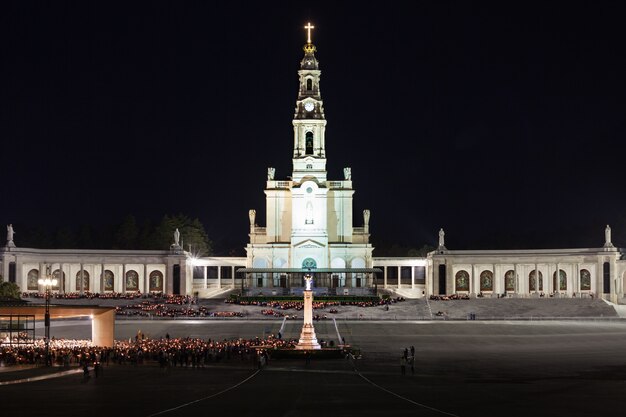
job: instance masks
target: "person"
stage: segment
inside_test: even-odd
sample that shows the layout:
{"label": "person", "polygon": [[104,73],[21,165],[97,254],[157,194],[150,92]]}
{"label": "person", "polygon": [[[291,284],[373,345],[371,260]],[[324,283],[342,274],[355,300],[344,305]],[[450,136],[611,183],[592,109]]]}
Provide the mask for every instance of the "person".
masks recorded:
{"label": "person", "polygon": [[83,382],[87,382],[88,381],[90,377],[89,372],[89,368],[88,363],[85,359],[83,366]]}
{"label": "person", "polygon": [[403,352],[403,358],[406,359],[408,358],[408,350],[406,347]]}
{"label": "person", "polygon": [[411,374],[414,375],[414,363],[415,359],[414,356],[410,356],[408,360],[411,370]]}
{"label": "person", "polygon": [[401,375],[405,375],[406,373],[406,363],[407,361],[405,357],[403,355],[400,360],[401,374]]}
{"label": "person", "polygon": [[415,356],[415,347],[412,345],[410,348],[410,350],[411,356]]}

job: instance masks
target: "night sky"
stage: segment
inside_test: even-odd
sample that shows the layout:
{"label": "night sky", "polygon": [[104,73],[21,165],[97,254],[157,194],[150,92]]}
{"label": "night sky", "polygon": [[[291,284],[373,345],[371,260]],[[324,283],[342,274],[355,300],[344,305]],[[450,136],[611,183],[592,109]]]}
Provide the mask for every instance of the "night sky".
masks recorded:
{"label": "night sky", "polygon": [[327,121],[326,137],[329,179],[343,179],[343,166],[352,167],[355,226],[362,226],[362,209],[371,209],[370,227],[375,244],[436,245],[438,228],[444,227],[449,249],[599,247],[604,243],[604,226],[611,223],[615,245],[626,245],[626,162],[624,17],[626,8],[622,2],[466,2],[422,1],[403,6],[392,2],[343,2],[331,5],[315,2],[165,2],[18,2],[0,5],[0,71],[2,75],[0,130],[3,177],[0,204],[0,223],[14,223],[19,247],[20,225],[77,226],[82,223],[111,224],[133,213],[138,220],[179,213],[201,219],[211,239],[242,249],[248,238],[248,209],[256,208],[259,225],[265,226],[265,168],[275,166],[277,180],[290,176],[293,139],[292,121],[298,86],[297,72],[307,34],[302,27],[310,20],[322,72],[321,87]]}

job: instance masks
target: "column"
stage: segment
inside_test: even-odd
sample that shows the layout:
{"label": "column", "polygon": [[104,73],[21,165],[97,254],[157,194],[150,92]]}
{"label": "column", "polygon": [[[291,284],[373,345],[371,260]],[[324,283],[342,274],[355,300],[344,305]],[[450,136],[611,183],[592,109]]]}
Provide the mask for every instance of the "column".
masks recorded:
{"label": "column", "polygon": [[[235,287],[236,273],[235,268],[232,268],[231,281],[231,285],[234,290]],[[218,279],[218,285],[221,289],[221,281],[222,280]],[[242,280],[245,279],[245,276],[247,276],[247,274],[245,274],[244,278],[242,278]],[[219,271],[219,268],[218,269]]]}
{"label": "column", "polygon": [[126,266],[124,262],[122,265],[122,283],[121,288],[122,288],[121,292],[124,293],[126,293]]}
{"label": "column", "polygon": [[[221,288],[221,271],[222,267],[220,266],[218,266],[217,269],[217,285],[218,289]],[[234,276],[234,274],[231,275]]]}
{"label": "column", "polygon": [[580,296],[580,263],[576,263],[575,266],[574,277],[574,281],[572,286],[573,290],[577,295],[578,296]]}
{"label": "column", "polygon": [[415,277],[414,270],[415,272],[415,267],[413,264],[411,267],[411,288],[412,290],[415,289]]}
{"label": "column", "polygon": [[80,295],[83,295],[84,293],[84,265],[81,261],[80,266],[80,285],[79,289]]}
{"label": "column", "polygon": [[493,284],[493,293],[496,294],[501,294],[503,291],[501,289],[502,286],[500,282],[502,280],[504,280],[504,277],[499,276],[502,274],[497,274],[496,271],[496,265],[492,264],[493,281],[492,286]]}
{"label": "column", "polygon": [[67,283],[63,268],[64,264],[63,263],[59,263],[59,272],[60,288],[60,292],[62,293],[66,293],[67,291],[67,287],[68,283]]}
{"label": "column", "polygon": [[147,264],[144,264],[144,271],[143,275],[144,281],[143,292],[145,293],[149,293],[149,280],[148,273]]}
{"label": "column", "polygon": [[208,278],[207,265],[203,266],[203,273],[204,271],[203,280],[203,288],[206,289],[208,288]]}
{"label": "column", "polygon": [[555,292],[561,293],[560,278],[559,263],[557,262],[555,266],[556,268],[555,275],[556,279],[552,282],[555,284],[556,284],[554,289],[553,287],[553,292],[557,293]]}
{"label": "column", "polygon": [[514,263],[513,267],[514,277],[514,292],[516,295],[522,292],[522,288],[520,284],[521,284],[519,279],[518,272],[517,263]]}
{"label": "column", "polygon": [[397,288],[400,289],[401,287],[401,266],[398,266],[397,269]]}
{"label": "column", "polygon": [[101,263],[101,272],[99,282],[99,288],[101,292],[105,292],[104,277],[105,266],[104,263]]}
{"label": "column", "polygon": [[[44,263],[40,262],[39,263],[39,274],[38,278],[41,279],[42,279],[46,278],[45,273],[46,273]],[[38,292],[42,292],[41,290],[41,286],[38,285]]]}
{"label": "column", "polygon": [[534,279],[535,283],[535,293],[539,293],[539,275],[538,266],[536,262],[535,265],[535,275]]}
{"label": "column", "polygon": [[384,266],[383,269],[383,288],[386,289],[387,289],[387,266]]}
{"label": "column", "polygon": [[474,295],[474,296],[478,294],[478,290],[479,286],[476,277],[475,265],[473,264],[472,263],[470,268],[471,270],[470,284],[471,282],[470,289],[470,293]]}

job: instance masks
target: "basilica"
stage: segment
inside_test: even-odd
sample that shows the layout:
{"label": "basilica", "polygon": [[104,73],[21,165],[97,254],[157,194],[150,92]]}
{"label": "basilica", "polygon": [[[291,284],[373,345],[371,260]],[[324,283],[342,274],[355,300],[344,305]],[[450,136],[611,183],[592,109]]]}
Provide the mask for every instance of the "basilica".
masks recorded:
{"label": "basilica", "polygon": [[321,91],[321,72],[309,23],[307,40],[298,73],[299,84],[293,120],[292,175],[282,179],[276,178],[274,167],[267,168],[265,224],[256,215],[256,210],[249,209],[249,241],[246,247],[246,257],[194,257],[180,246],[178,231],[173,231],[173,245],[160,251],[128,250],[90,250],[22,248],[15,243],[13,227],[8,224],[6,245],[0,249],[0,276],[19,285],[22,292],[42,292],[39,277],[53,276],[59,281],[52,290],[66,293],[153,292],[217,297],[233,291],[249,294],[281,295],[302,294],[304,274],[313,274],[315,293],[334,295],[365,295],[388,289],[406,298],[456,294],[472,297],[599,297],[616,303],[623,302],[626,277],[626,251],[613,246],[609,225],[604,231],[604,244],[595,248],[534,250],[455,250],[445,247],[445,231],[440,229],[438,247],[424,258],[374,257],[375,249],[370,242],[370,211],[353,213],[354,190],[350,167],[344,167],[342,179],[327,178],[326,121]]}

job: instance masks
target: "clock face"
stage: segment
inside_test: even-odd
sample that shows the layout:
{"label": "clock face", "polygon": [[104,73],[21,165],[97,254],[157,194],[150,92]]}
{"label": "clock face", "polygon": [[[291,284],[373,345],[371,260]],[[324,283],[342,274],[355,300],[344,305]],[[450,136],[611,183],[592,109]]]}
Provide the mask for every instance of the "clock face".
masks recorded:
{"label": "clock face", "polygon": [[312,111],[314,108],[314,104],[310,102],[306,102],[304,106],[304,109],[308,112]]}

